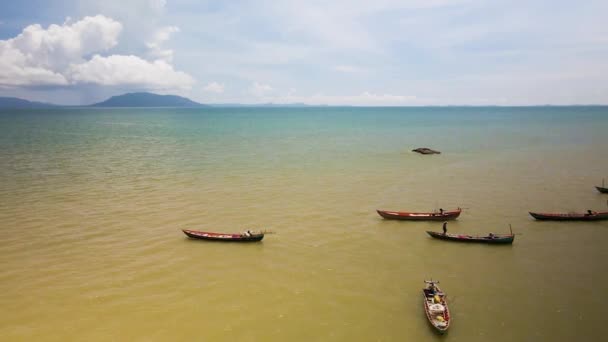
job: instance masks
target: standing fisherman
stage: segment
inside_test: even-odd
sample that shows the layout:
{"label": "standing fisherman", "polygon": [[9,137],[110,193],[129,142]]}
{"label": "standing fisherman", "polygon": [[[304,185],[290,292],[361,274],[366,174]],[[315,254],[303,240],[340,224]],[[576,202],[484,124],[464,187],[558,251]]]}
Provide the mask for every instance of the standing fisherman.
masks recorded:
{"label": "standing fisherman", "polygon": [[447,233],[447,226],[448,222],[446,220],[443,224],[443,234],[446,235]]}

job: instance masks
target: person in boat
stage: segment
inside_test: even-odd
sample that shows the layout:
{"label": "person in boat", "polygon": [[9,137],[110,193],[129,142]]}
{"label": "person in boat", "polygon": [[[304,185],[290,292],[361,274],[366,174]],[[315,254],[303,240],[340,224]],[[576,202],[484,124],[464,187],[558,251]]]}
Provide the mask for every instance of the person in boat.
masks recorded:
{"label": "person in boat", "polygon": [[441,208],[438,210],[440,211],[440,215],[443,215],[444,214],[444,210]]}
{"label": "person in boat", "polygon": [[251,237],[252,234],[250,230],[248,230],[243,234],[247,237]]}
{"label": "person in boat", "polygon": [[447,226],[448,222],[446,220],[443,224],[443,234],[446,235],[447,233]]}
{"label": "person in boat", "polygon": [[590,216],[594,215],[594,212],[591,210],[587,210],[587,214],[585,215]]}
{"label": "person in boat", "polygon": [[432,297],[433,296],[435,295],[437,291],[434,283],[430,282],[428,287],[429,293]]}
{"label": "person in boat", "polygon": [[488,239],[489,238],[490,239],[494,239],[495,237],[496,236],[492,233],[489,233]]}

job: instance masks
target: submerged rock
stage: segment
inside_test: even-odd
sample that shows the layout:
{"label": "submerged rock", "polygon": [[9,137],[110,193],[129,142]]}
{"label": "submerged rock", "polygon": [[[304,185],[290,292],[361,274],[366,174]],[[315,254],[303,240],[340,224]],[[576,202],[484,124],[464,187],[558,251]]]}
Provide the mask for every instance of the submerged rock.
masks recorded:
{"label": "submerged rock", "polygon": [[422,148],[418,148],[411,150],[414,152],[416,152],[422,154],[440,154],[441,152],[428,148],[424,147],[420,147]]}

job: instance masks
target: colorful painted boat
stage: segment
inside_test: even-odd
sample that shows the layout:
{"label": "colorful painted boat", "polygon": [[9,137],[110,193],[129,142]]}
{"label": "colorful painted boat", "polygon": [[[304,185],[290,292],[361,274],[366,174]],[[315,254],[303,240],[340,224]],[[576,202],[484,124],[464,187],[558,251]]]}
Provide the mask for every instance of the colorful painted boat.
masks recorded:
{"label": "colorful painted boat", "polygon": [[599,212],[591,211],[591,213],[587,212],[588,213],[544,213],[528,212],[531,216],[538,220],[566,221],[589,221],[604,220],[608,220],[608,212]]}
{"label": "colorful painted boat", "polygon": [[429,281],[425,280],[426,286],[423,290],[424,307],[425,313],[429,322],[436,330],[438,332],[442,334],[446,332],[450,325],[451,317],[446,300],[446,296],[443,292],[437,285],[439,281]]}
{"label": "colorful painted boat", "polygon": [[460,214],[463,209],[459,208],[451,211],[419,213],[413,212],[401,212],[393,211],[377,210],[379,215],[386,219],[402,220],[423,221],[442,221],[456,219]]}
{"label": "colorful painted boat", "polygon": [[206,232],[190,230],[181,230],[189,237],[195,239],[199,239],[213,241],[236,242],[254,242],[261,241],[264,237],[264,233],[224,233]]}
{"label": "colorful painted boat", "polygon": [[490,234],[486,236],[473,236],[469,235],[444,233],[431,231],[426,231],[431,237],[444,240],[463,242],[472,242],[492,244],[509,244],[513,243],[514,239],[514,234]]}

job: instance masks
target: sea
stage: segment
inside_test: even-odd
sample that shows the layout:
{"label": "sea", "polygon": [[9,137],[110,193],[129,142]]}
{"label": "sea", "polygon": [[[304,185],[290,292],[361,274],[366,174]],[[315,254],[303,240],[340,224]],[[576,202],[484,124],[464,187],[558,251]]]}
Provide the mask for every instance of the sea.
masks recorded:
{"label": "sea", "polygon": [[[586,341],[603,340],[603,326],[608,316],[608,222],[540,222],[530,217],[528,211],[555,212],[608,211],[608,196],[593,188],[608,179],[608,106],[536,107],[253,107],[185,109],[169,108],[68,108],[0,111],[0,341]],[[510,229],[517,235],[512,245],[500,246],[453,243],[430,238],[426,230],[440,231],[442,222],[407,222],[382,219],[375,210],[427,211],[463,208],[462,216],[448,224],[448,232],[476,235],[509,233]],[[436,334],[425,317],[422,294],[425,280],[437,280],[446,294],[453,321],[446,336]],[[181,229],[221,232],[264,230],[269,232],[259,244],[217,243],[188,239]],[[441,151],[439,155],[420,155],[410,150],[424,146]]]}

